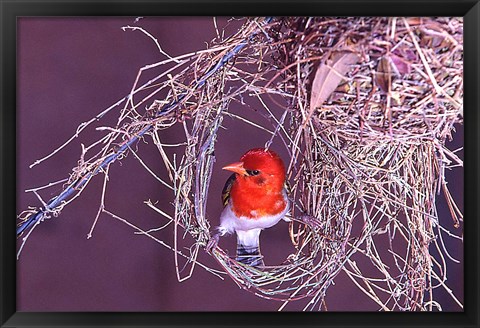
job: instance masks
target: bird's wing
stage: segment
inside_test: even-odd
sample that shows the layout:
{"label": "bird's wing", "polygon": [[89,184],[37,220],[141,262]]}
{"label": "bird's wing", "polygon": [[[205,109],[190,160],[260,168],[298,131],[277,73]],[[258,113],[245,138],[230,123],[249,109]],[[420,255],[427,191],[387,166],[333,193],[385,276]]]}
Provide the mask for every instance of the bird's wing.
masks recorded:
{"label": "bird's wing", "polygon": [[230,198],[230,192],[233,184],[236,178],[236,174],[235,173],[231,175],[227,180],[222,191],[222,202],[224,207],[227,205]]}

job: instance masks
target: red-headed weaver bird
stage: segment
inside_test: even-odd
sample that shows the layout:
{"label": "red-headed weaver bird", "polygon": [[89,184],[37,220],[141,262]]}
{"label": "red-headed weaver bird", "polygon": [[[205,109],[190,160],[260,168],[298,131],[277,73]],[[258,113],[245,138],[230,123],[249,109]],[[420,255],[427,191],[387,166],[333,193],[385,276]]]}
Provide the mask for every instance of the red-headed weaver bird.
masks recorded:
{"label": "red-headed weaver bird", "polygon": [[286,174],[284,162],[274,151],[257,148],[248,151],[241,157],[240,161],[223,167],[223,169],[234,172],[227,181],[222,193],[224,209],[220,217],[220,225],[217,232],[214,236],[214,243],[218,242],[218,237],[235,232],[237,236],[237,253],[236,260],[242,263],[253,266],[265,265],[259,247],[259,238],[261,230],[276,225],[282,218],[287,221],[285,216],[290,206],[285,187]]}

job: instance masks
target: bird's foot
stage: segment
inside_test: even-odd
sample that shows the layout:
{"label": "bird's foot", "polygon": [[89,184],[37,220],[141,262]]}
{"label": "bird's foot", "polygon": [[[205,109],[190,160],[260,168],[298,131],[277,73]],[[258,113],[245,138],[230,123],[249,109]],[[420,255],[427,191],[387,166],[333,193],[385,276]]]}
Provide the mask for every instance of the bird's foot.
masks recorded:
{"label": "bird's foot", "polygon": [[305,214],[301,216],[301,221],[303,222],[312,228],[319,228],[321,225],[321,221],[316,217],[306,214]]}
{"label": "bird's foot", "polygon": [[209,240],[205,248],[208,253],[212,253],[212,252],[218,245],[220,234],[221,233],[217,232],[212,235],[212,236]]}

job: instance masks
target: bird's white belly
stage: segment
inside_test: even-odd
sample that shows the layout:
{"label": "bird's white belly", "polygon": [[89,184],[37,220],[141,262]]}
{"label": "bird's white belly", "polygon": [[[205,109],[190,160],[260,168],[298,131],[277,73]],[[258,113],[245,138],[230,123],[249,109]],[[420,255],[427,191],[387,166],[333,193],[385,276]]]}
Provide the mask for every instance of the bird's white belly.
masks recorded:
{"label": "bird's white belly", "polygon": [[242,216],[238,217],[233,213],[231,201],[229,202],[223,211],[220,217],[220,224],[219,229],[222,234],[228,233],[232,233],[238,231],[245,231],[253,229],[263,229],[271,227],[278,223],[285,215],[289,209],[289,205],[288,198],[284,195],[287,205],[284,210],[280,213],[275,215],[271,215],[263,216],[260,218],[250,218]]}

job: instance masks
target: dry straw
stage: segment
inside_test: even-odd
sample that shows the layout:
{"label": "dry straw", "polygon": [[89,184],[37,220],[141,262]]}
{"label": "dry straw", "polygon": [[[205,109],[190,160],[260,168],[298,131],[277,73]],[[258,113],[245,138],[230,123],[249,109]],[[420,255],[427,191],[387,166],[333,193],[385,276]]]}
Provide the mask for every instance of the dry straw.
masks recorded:
{"label": "dry straw", "polygon": [[[129,95],[91,120],[80,125],[76,134],[60,148],[64,147],[88,126],[116,106],[123,106],[117,125],[103,129],[107,132],[101,140],[84,148],[82,155],[67,184],[73,191],[58,202],[44,202],[43,207],[21,213],[19,235],[27,231],[24,241],[38,222],[60,212],[63,207],[79,196],[92,177],[101,172],[105,175],[102,202],[95,223],[102,212],[109,214],[172,250],[175,254],[179,281],[189,278],[197,264],[216,275],[221,273],[196,261],[212,236],[206,205],[218,132],[225,116],[237,118],[269,133],[271,137],[264,141],[268,148],[273,142],[285,146],[289,154],[288,176],[292,189],[290,196],[294,204],[289,228],[291,240],[296,250],[279,265],[255,268],[237,262],[218,246],[210,252],[224,270],[239,286],[265,298],[279,300],[280,311],[295,300],[306,299],[305,310],[327,310],[325,297],[337,274],[343,271],[360,291],[372,299],[381,310],[442,310],[441,305],[434,297],[434,289],[442,287],[461,308],[461,302],[446,284],[447,263],[454,261],[443,242],[446,237],[462,241],[462,231],[449,231],[440,224],[435,200],[440,191],[445,195],[455,227],[460,228],[463,216],[448,190],[444,170],[464,165],[455,152],[446,148],[445,143],[463,119],[463,23],[461,18],[290,17],[267,19],[245,19],[235,36],[224,38],[221,30],[207,49],[162,61],[141,69]],[[173,215],[150,202],[146,203],[173,224],[174,244],[169,245],[104,207],[103,200],[110,164],[127,153],[137,157],[152,176],[171,191],[174,208]],[[164,162],[170,181],[164,181],[141,160],[138,141],[147,138],[153,140]],[[184,153],[180,158],[172,158],[161,141],[160,132],[175,125],[183,126],[186,142],[177,147]],[[243,104],[245,95],[257,99],[259,117],[267,118],[271,125],[243,118],[228,109],[232,102]],[[177,244],[185,234],[191,235],[194,241],[187,254]],[[160,68],[161,73],[142,85],[142,73]],[[191,266],[187,276],[180,274],[180,257],[186,258]],[[124,27],[143,32],[153,39],[162,53],[161,47],[151,34],[137,27]],[[31,190],[37,194],[44,187]],[[161,92],[168,96],[158,100]],[[59,149],[37,163],[55,154]]]}

